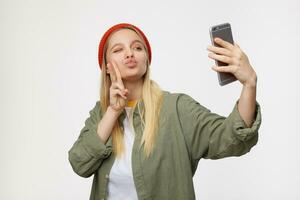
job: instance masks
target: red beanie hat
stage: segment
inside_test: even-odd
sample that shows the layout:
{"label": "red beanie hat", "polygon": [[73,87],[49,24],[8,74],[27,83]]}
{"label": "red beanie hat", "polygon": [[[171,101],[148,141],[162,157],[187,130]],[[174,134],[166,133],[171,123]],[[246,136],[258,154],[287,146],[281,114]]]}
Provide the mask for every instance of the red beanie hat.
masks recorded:
{"label": "red beanie hat", "polygon": [[102,37],[99,46],[98,56],[98,60],[99,64],[101,70],[102,68],[102,66],[101,66],[103,59],[104,47],[108,38],[111,34],[113,32],[116,30],[123,28],[132,28],[138,32],[141,35],[145,42],[148,51],[149,61],[149,65],[151,62],[151,48],[148,40],[143,32],[137,27],[131,24],[125,23],[119,23],[121,24],[117,24],[108,29]]}

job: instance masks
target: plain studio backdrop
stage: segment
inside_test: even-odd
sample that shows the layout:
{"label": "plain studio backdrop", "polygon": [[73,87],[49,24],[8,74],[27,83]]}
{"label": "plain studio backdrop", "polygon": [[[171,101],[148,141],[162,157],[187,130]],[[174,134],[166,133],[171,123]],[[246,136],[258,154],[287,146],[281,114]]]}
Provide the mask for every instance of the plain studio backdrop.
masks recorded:
{"label": "plain studio backdrop", "polygon": [[152,45],[153,57],[151,68],[151,76],[164,90],[187,93],[213,112],[226,116],[231,112],[241,92],[241,84],[236,82],[223,87],[219,86],[216,73],[210,68],[215,62],[208,58],[206,47],[210,45],[209,26],[226,22],[231,23],[234,39],[248,56],[258,76],[257,101],[261,104],[263,121],[259,133],[259,142],[249,153],[241,157],[232,157],[219,160],[209,160],[201,159],[194,180],[196,198],[204,200],[265,200],[300,199],[299,116],[300,108],[299,87],[300,5],[299,1],[181,1],[61,1],[26,1],[0,0],[1,29],[0,34],[1,118],[0,153],[1,160],[0,181],[0,200],[54,200],[81,200],[89,198],[92,178],[82,178],[74,173],[68,160],[68,151],[76,140],[91,109],[99,98],[100,74],[97,58],[99,40],[104,32],[112,25],[122,22],[128,22],[136,25],[144,31]]}

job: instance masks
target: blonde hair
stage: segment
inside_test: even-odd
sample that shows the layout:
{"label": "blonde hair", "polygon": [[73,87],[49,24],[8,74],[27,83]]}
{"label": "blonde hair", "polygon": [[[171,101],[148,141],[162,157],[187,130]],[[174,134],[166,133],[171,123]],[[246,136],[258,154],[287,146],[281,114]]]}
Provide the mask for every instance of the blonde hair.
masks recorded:
{"label": "blonde hair", "polygon": [[[138,109],[141,120],[143,131],[142,139],[140,145],[141,148],[144,144],[144,152],[147,157],[149,157],[153,150],[158,129],[159,121],[158,121],[162,103],[163,99],[163,92],[160,88],[156,82],[150,79],[150,68],[148,53],[147,48],[145,48],[147,52],[148,61],[146,62],[147,68],[146,72],[143,77],[142,97],[141,99],[144,104],[144,110],[141,110],[138,102],[133,108],[134,111],[137,105]],[[109,90],[111,85],[111,81],[109,76],[106,72],[106,56],[107,46],[109,42],[107,42],[104,48],[104,51],[101,76],[100,96],[100,100],[101,110],[105,112],[110,104],[109,95]],[[112,131],[113,150],[116,156],[119,157],[123,155],[124,151],[124,139],[120,124],[117,119]],[[140,34],[132,28],[128,28],[134,31],[139,35],[143,42],[144,41]]]}

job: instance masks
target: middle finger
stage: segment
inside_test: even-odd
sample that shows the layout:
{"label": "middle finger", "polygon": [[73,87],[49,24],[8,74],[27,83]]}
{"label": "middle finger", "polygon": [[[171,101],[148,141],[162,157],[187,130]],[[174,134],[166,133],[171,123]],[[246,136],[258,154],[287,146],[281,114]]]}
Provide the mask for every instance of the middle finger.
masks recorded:
{"label": "middle finger", "polygon": [[120,72],[116,64],[116,62],[115,64],[112,60],[113,64],[114,65],[112,65],[114,69],[116,75],[117,81],[122,88],[120,89],[124,89],[124,85],[122,80]]}
{"label": "middle finger", "polygon": [[224,55],[230,57],[232,55],[230,51],[224,48],[212,46],[208,46],[207,49],[208,50],[217,54]]}
{"label": "middle finger", "polygon": [[223,62],[228,64],[232,63],[232,59],[229,57],[222,55],[218,55],[213,53],[209,53],[208,56],[213,59]]}
{"label": "middle finger", "polygon": [[117,81],[117,79],[115,71],[112,65],[112,63],[108,63],[107,66],[110,72],[109,74],[111,79],[112,84],[113,83]]}

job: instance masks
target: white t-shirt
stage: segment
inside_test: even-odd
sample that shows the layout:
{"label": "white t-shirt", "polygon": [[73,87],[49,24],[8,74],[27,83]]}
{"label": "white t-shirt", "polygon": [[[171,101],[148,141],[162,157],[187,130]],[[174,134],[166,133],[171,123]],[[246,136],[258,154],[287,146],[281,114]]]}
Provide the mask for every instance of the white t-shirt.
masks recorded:
{"label": "white t-shirt", "polygon": [[124,119],[123,123],[124,129],[124,141],[125,151],[123,156],[119,159],[116,158],[114,163],[110,172],[108,186],[108,200],[138,200],[137,194],[134,183],[132,169],[131,154],[132,156],[132,149],[134,141],[134,131],[132,131],[132,127],[129,119],[131,119],[132,109],[131,107],[125,107],[127,115]]}

